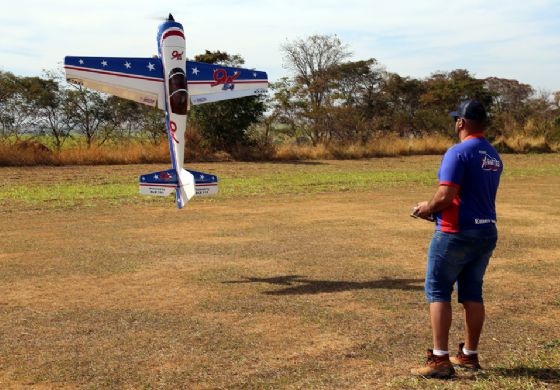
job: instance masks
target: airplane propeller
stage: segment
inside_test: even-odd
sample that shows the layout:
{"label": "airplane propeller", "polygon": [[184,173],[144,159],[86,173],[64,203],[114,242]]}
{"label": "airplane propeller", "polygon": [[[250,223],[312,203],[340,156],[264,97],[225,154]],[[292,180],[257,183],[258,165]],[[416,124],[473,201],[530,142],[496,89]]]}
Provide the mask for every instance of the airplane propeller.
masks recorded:
{"label": "airplane propeller", "polygon": [[170,21],[175,21],[175,20],[172,14],[170,12],[168,17],[157,16],[155,15],[148,16],[148,19],[152,20],[156,20],[161,22]]}

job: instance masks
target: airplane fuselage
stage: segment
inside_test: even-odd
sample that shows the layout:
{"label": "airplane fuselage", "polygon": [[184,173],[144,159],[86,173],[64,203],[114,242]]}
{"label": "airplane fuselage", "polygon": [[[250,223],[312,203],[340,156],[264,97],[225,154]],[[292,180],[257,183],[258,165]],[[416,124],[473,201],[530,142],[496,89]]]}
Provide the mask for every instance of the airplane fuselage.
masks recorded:
{"label": "airplane fuselage", "polygon": [[[182,25],[174,21],[167,21],[160,26],[158,33],[158,49],[164,73],[166,123],[170,150],[173,167],[176,170],[180,188],[183,181],[188,180],[183,172],[185,141],[185,135],[187,120],[188,101],[186,71],[186,61],[185,57],[186,43]],[[182,207],[186,201],[179,188],[176,193],[178,206]]]}

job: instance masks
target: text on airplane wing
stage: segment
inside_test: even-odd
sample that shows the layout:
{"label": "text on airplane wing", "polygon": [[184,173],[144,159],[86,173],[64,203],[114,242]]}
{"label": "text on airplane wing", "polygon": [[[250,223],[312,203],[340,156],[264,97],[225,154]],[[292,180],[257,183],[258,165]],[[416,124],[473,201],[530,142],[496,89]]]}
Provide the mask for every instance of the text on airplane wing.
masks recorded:
{"label": "text on airplane wing", "polygon": [[266,93],[268,86],[268,80],[266,72],[258,71],[250,69],[237,68],[199,62],[187,61],[187,74],[188,92],[191,98],[192,104],[200,104],[261,94]]}

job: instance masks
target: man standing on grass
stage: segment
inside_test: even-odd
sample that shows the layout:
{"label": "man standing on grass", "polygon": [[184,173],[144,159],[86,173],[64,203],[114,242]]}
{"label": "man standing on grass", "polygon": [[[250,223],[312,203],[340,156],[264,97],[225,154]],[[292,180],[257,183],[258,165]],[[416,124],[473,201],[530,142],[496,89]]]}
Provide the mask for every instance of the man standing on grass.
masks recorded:
{"label": "man standing on grass", "polygon": [[[433,340],[433,350],[428,350],[426,366],[411,370],[412,375],[430,378],[448,378],[456,374],[453,365],[472,370],[480,369],[477,350],[485,315],[482,293],[483,276],[497,241],[495,199],[503,166],[499,154],[483,136],[487,120],[486,110],[482,104],[474,99],[461,102],[456,111],[449,114],[455,118],[455,130],[461,142],[448,149],[444,156],[438,173],[439,187],[432,199],[420,203],[414,208],[413,216],[430,220],[435,219],[436,227],[428,252],[425,286],[426,297],[429,303]],[[465,334],[456,356],[449,358],[448,338],[452,317],[451,296],[455,282],[457,284],[458,300],[464,307]]]}

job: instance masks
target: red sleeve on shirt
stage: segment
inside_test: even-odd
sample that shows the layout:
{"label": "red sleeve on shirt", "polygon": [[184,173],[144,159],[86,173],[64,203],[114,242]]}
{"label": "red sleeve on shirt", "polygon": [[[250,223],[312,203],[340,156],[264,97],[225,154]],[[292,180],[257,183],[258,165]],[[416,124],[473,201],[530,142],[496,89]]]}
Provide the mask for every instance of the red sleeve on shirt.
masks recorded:
{"label": "red sleeve on shirt", "polygon": [[453,187],[460,188],[460,185],[452,182],[447,181],[443,181],[438,184],[440,185],[449,186]]}

